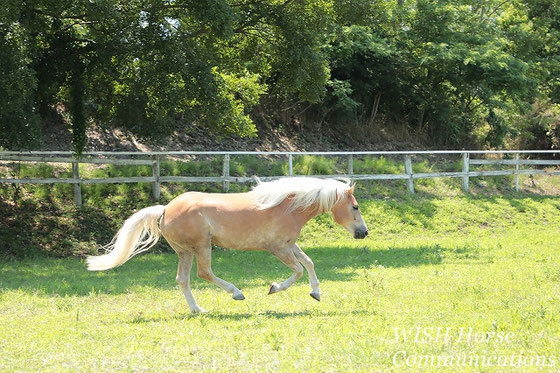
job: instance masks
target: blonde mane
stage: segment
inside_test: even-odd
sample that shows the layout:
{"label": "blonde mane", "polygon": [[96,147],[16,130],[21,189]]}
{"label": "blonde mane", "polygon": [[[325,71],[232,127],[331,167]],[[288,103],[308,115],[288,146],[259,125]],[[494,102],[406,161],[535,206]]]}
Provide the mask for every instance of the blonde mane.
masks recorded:
{"label": "blonde mane", "polygon": [[293,211],[300,208],[304,210],[317,202],[319,213],[323,213],[331,210],[338,198],[342,197],[345,192],[350,188],[350,180],[346,179],[342,179],[342,181],[331,179],[323,179],[307,177],[294,177],[292,178],[284,178],[269,182],[262,182],[257,179],[257,184],[250,193],[251,193],[260,210],[274,207],[283,202],[286,198],[290,197],[290,202],[289,211]]}

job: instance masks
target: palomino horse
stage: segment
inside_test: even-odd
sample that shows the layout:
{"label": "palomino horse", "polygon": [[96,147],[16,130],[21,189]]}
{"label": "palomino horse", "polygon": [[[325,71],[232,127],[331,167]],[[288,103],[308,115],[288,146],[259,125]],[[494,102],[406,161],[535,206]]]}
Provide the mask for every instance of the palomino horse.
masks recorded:
{"label": "palomino horse", "polygon": [[231,294],[234,300],[246,299],[241,291],[234,285],[214,275],[211,266],[212,243],[224,247],[242,250],[267,250],[293,270],[293,274],[280,284],[272,283],[269,294],[285,290],[303,275],[303,266],[308,271],[311,288],[310,296],[320,301],[319,285],[312,260],[295,244],[302,228],[312,217],[332,210],[335,221],[359,239],[368,236],[368,229],[360,213],[356,199],[353,195],[354,187],[347,182],[314,178],[285,178],[276,181],[259,183],[251,192],[234,194],[214,194],[190,192],[178,196],[166,206],[159,205],[142,209],[128,218],[107,248],[108,254],[87,258],[88,269],[93,271],[109,269],[121,265],[134,255],[147,250],[159,240],[160,235],[164,236],[179,257],[179,264],[176,278],[193,313],[206,311],[196,303],[190,288],[190,272],[194,257],[197,261],[198,276],[215,284]]}

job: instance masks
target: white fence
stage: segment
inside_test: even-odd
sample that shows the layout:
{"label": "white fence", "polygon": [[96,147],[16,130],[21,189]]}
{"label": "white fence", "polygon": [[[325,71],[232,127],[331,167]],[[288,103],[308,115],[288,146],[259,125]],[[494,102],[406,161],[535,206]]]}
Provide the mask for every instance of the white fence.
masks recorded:
{"label": "white fence", "polygon": [[[222,183],[225,189],[229,190],[229,183],[243,183],[254,181],[254,177],[244,177],[230,176],[230,157],[238,155],[269,156],[285,157],[288,164],[288,176],[298,176],[293,174],[293,158],[303,155],[347,157],[347,174],[325,175],[300,175],[325,178],[334,177],[344,177],[356,180],[405,180],[409,191],[414,194],[414,179],[421,179],[442,177],[461,178],[463,191],[469,192],[469,177],[514,175],[516,192],[519,190],[519,174],[532,174],[560,175],[560,170],[530,169],[521,169],[520,166],[560,166],[560,160],[530,159],[520,158],[535,154],[560,154],[560,151],[533,150],[529,151],[521,150],[486,151],[480,150],[458,151],[369,151],[347,152],[307,152],[205,151],[139,152],[84,152],[81,158],[75,158],[71,152],[59,151],[46,151],[20,152],[8,151],[0,152],[0,162],[12,162],[67,163],[72,164],[73,178],[0,178],[0,183],[39,184],[69,183],[74,185],[75,204],[82,205],[81,184],[152,182],[154,200],[160,200],[160,183],[171,182],[213,182]],[[189,156],[223,156],[222,175],[209,177],[183,176],[162,176],[160,172],[160,163],[162,159],[173,157],[179,158]],[[80,178],[79,163],[86,164],[142,165],[150,165],[152,169],[152,176],[136,177]],[[355,174],[353,164],[356,156],[394,156],[403,157],[405,173],[377,174]],[[412,156],[442,156],[460,155],[462,159],[462,170],[450,172],[413,173]],[[471,170],[470,165],[508,165],[513,167],[503,170]],[[488,155],[512,156],[512,159],[487,159]],[[274,176],[258,175],[263,180],[273,180],[284,176]]]}

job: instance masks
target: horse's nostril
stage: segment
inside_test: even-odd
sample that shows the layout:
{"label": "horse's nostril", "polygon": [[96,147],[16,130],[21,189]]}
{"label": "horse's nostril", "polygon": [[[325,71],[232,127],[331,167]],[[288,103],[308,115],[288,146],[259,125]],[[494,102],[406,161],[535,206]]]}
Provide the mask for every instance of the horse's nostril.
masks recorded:
{"label": "horse's nostril", "polygon": [[365,230],[357,229],[354,234],[354,238],[358,239],[362,239],[366,237],[368,235],[368,231],[367,229]]}
{"label": "horse's nostril", "polygon": [[366,230],[365,232],[365,236],[368,236],[369,232],[369,230]]}

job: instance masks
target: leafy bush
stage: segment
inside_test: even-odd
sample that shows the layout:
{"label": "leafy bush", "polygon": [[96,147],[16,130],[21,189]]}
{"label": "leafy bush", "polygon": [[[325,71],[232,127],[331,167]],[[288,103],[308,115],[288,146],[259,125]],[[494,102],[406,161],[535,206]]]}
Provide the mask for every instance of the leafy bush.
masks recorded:
{"label": "leafy bush", "polygon": [[40,132],[39,119],[34,100],[36,85],[36,75],[30,66],[31,60],[30,40],[22,24],[16,23],[5,24],[0,16],[0,141],[0,146],[12,149],[19,149],[30,148],[39,144],[40,138]]}

